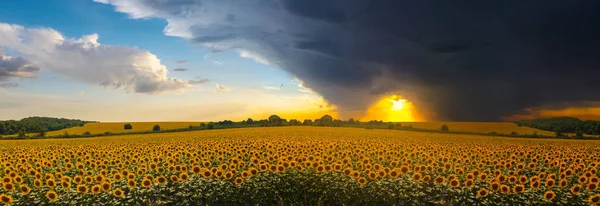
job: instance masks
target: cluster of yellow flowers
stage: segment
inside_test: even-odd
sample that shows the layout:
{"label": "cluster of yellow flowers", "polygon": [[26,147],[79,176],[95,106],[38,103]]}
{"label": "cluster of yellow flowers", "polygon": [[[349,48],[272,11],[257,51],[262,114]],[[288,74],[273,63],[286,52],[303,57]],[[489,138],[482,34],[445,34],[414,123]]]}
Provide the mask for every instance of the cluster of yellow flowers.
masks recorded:
{"label": "cluster of yellow flowers", "polygon": [[[172,187],[196,179],[215,179],[242,188],[245,182],[264,173],[308,173],[316,175],[336,173],[353,182],[360,188],[379,182],[401,178],[409,180],[410,184],[446,191],[460,191],[460,195],[469,196],[475,199],[515,197],[522,195],[554,203],[578,203],[597,204],[600,200],[598,189],[600,182],[597,169],[600,159],[598,143],[591,141],[512,139],[481,136],[473,136],[348,128],[291,127],[287,128],[257,128],[107,137],[86,139],[3,141],[0,147],[0,171],[2,175],[0,193],[0,202],[5,204],[18,203],[23,205],[46,202],[67,201],[77,196],[91,197],[104,194],[108,202],[131,197],[127,194],[137,190],[150,190],[156,187]],[[42,195],[46,198],[42,200],[35,199]]]}

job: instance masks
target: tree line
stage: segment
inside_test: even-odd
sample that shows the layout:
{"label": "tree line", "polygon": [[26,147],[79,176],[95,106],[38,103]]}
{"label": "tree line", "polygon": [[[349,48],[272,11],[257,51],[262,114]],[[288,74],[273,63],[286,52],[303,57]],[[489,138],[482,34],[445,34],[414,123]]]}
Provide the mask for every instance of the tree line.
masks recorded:
{"label": "tree line", "polygon": [[58,118],[44,117],[39,117],[34,117],[24,118],[20,120],[14,120],[0,121],[0,135],[11,135],[15,134],[24,135],[27,133],[39,133],[43,136],[44,133],[50,131],[54,131],[72,127],[81,126],[89,122],[75,119]]}
{"label": "tree line", "polygon": [[569,117],[558,117],[554,118],[544,118],[528,120],[522,120],[515,122],[518,126],[523,126],[535,128],[543,130],[556,132],[557,136],[561,136],[565,133],[574,133],[578,136],[583,136],[583,134],[596,135],[600,135],[600,121],[588,120],[584,121],[577,118]]}

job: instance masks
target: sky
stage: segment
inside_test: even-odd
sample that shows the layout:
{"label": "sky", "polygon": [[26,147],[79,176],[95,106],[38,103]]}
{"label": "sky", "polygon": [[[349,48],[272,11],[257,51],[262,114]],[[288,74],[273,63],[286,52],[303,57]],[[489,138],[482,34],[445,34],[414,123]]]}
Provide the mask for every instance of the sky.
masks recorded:
{"label": "sky", "polygon": [[[173,0],[45,0],[0,1],[0,119],[18,119],[30,116],[49,116],[101,121],[204,121],[229,119],[264,118],[274,113],[288,119],[313,119],[329,113],[337,118],[380,119],[387,121],[497,121],[556,116],[573,116],[585,119],[600,119],[600,38],[600,2],[591,0],[571,2],[549,0],[542,3],[521,1],[469,1],[465,2],[332,0],[328,1],[306,0]],[[394,102],[401,99],[405,106],[400,109]]]}

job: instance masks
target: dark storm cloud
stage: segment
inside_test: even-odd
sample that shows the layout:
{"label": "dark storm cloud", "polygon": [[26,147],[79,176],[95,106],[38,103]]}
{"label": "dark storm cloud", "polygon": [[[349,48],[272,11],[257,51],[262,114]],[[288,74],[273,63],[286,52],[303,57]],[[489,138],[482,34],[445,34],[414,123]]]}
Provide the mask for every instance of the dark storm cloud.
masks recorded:
{"label": "dark storm cloud", "polygon": [[[434,112],[439,120],[466,121],[495,120],[530,107],[566,102],[593,101],[600,100],[600,15],[600,1],[591,0],[571,1],[454,1],[340,0],[322,1],[318,0],[211,1],[192,2],[154,7],[153,0],[146,0],[144,9],[152,8],[155,16],[175,21],[185,18],[173,25],[189,24],[191,41],[220,49],[240,49],[254,54],[251,58],[260,57],[274,66],[284,69],[304,81],[304,85],[324,96],[329,102],[338,106],[342,115],[347,111],[363,110],[384,93],[397,93],[403,95],[419,107]],[[215,18],[212,23],[198,17],[191,17],[191,13]],[[118,10],[133,13],[138,10],[124,7]],[[230,14],[235,14],[235,21],[228,20]]]}
{"label": "dark storm cloud", "polygon": [[189,70],[186,68],[177,68],[172,71],[176,72],[183,72]]}

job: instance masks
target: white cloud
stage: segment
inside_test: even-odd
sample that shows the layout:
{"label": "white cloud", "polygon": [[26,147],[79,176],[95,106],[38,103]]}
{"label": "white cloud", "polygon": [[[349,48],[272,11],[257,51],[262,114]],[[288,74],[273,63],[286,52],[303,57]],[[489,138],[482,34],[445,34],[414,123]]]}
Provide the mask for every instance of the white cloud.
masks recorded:
{"label": "white cloud", "polygon": [[218,66],[224,65],[223,64],[223,62],[219,61],[213,61],[212,63]]}
{"label": "white cloud", "polygon": [[280,87],[275,87],[267,86],[263,86],[264,89],[269,90],[280,90]]}
{"label": "white cloud", "polygon": [[86,35],[78,39],[70,39],[65,37],[57,31],[49,28],[26,28],[22,26],[0,23],[0,46],[22,54],[21,57],[42,70],[46,70],[70,77],[72,79],[106,87],[117,88],[122,88],[129,92],[146,93],[157,93],[183,89],[191,86],[188,82],[180,79],[167,77],[167,69],[155,55],[146,50],[130,47],[111,45],[103,45],[98,42],[98,34]]}
{"label": "white cloud", "polygon": [[225,85],[217,84],[216,83],[216,87],[215,92],[218,93],[225,93],[229,91],[230,90],[229,87],[223,86]]}

